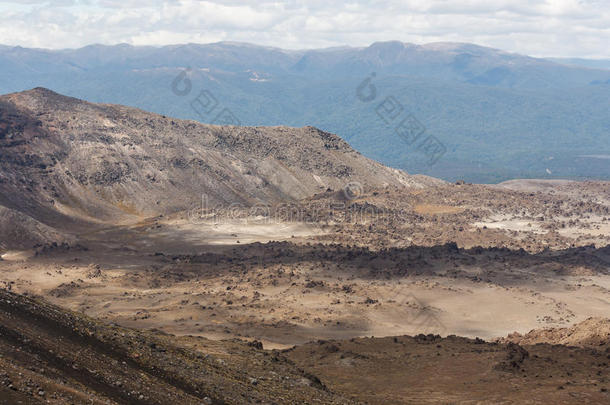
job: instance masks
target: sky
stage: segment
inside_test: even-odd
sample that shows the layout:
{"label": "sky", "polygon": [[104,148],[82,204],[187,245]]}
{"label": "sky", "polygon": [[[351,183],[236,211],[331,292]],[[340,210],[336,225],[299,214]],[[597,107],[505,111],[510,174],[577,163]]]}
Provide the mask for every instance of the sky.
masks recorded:
{"label": "sky", "polygon": [[26,0],[0,1],[0,45],[48,48],[76,48],[95,43],[106,44],[158,45],[239,41],[290,49],[319,48],[337,46],[366,46],[377,41],[395,40],[420,44],[434,42],[467,42],[540,57],[610,58],[610,0],[409,0],[370,1],[294,0],[259,1],[181,0],[168,1],[154,0],[68,0],[48,1]]}

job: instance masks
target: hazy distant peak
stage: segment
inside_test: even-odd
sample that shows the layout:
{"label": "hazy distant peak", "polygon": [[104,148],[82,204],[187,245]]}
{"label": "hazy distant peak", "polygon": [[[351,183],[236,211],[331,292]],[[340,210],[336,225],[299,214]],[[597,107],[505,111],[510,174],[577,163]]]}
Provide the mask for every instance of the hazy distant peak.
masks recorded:
{"label": "hazy distant peak", "polygon": [[423,44],[420,47],[428,50],[439,51],[454,51],[477,50],[483,50],[497,52],[505,52],[498,49],[479,45],[470,43],[456,42],[435,42],[431,43]]}
{"label": "hazy distant peak", "polygon": [[209,44],[212,45],[229,46],[245,48],[258,49],[262,49],[280,51],[285,51],[281,48],[275,47],[255,44],[246,42],[232,41],[220,41],[215,43]]}
{"label": "hazy distant peak", "polygon": [[400,49],[404,48],[408,46],[413,46],[414,44],[409,43],[405,43],[401,41],[393,40],[389,41],[378,41],[373,43],[368,47],[371,48],[377,48],[381,47],[386,48],[393,48]]}

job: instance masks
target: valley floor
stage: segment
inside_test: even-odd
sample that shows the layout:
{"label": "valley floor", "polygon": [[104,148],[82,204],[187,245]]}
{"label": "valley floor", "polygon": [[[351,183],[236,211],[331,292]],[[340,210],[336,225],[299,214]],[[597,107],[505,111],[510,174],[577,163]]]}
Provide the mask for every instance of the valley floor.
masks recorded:
{"label": "valley floor", "polygon": [[[533,329],[567,327],[594,317],[605,319],[610,313],[610,198],[608,183],[572,183],[521,190],[523,185],[513,183],[502,186],[444,185],[423,192],[394,189],[368,190],[351,201],[342,201],[330,190],[294,205],[295,215],[290,221],[276,215],[272,206],[265,217],[247,212],[219,212],[207,216],[185,212],[166,217],[144,218],[129,225],[98,227],[77,236],[78,243],[40,246],[28,251],[4,251],[0,263],[1,282],[12,292],[37,296],[105,324],[156,334],[170,334],[188,348],[202,341],[209,348],[217,344],[226,349],[234,340],[261,342],[265,350],[285,350],[281,357],[320,379],[335,394],[319,401],[363,401],[373,403],[459,403],[477,399],[495,403],[602,403],[609,398],[608,346],[582,349],[548,346],[521,347],[507,343],[482,343],[516,332],[524,334]],[[116,394],[88,387],[121,403]],[[14,353],[0,361],[9,364],[20,359]],[[462,337],[399,337],[418,334]],[[251,346],[236,343],[238,354]]]}

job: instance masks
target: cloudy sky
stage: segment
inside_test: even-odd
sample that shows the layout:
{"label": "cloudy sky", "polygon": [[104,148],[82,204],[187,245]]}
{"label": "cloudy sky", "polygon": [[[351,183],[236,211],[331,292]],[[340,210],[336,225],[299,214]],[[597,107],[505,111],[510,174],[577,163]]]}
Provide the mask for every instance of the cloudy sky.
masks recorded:
{"label": "cloudy sky", "polygon": [[193,42],[241,41],[292,49],[313,48],[343,45],[362,46],[376,41],[391,40],[418,43],[445,41],[470,42],[536,56],[552,56],[610,58],[610,0],[398,0],[378,1],[350,0],[335,2],[328,0],[278,0],[274,1],[192,0],[64,0],[50,1],[22,0],[0,1],[0,44],[50,48],[73,48],[95,43],[109,44],[160,45]]}

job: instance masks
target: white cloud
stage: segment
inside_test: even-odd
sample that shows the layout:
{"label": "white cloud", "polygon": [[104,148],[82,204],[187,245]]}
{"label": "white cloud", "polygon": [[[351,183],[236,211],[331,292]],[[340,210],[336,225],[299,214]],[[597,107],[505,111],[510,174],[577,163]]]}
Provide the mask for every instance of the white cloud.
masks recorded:
{"label": "white cloud", "polygon": [[610,58],[610,0],[463,0],[459,2],[444,0],[353,0],[344,2],[292,0],[250,2],[227,0],[62,0],[56,1],[15,0],[0,2],[0,44],[55,48],[79,47],[92,43],[112,44],[124,42],[139,45],[160,45],[190,42],[210,42],[222,40],[242,41],[294,49],[343,45],[365,46],[375,41],[396,40],[419,43],[442,41],[472,42],[516,52],[542,56],[572,56]]}

